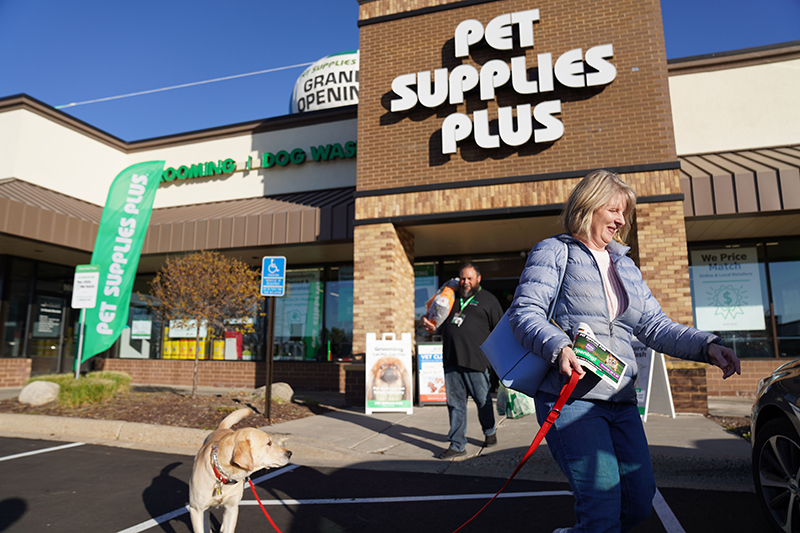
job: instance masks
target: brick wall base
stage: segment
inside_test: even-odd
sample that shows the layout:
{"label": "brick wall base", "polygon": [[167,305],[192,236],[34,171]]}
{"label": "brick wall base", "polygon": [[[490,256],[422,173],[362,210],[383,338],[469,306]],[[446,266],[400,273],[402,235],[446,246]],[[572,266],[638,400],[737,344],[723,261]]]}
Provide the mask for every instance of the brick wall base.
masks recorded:
{"label": "brick wall base", "polygon": [[365,406],[366,376],[365,371],[366,365],[362,364],[352,364],[345,368],[346,376],[345,403],[349,406]]}
{"label": "brick wall base", "polygon": [[0,358],[0,387],[20,387],[24,386],[30,377],[32,360],[29,358]]}
{"label": "brick wall base", "polygon": [[[143,384],[185,386],[192,386],[194,360],[144,360],[107,359],[98,361],[97,370],[123,371],[131,375],[133,384]],[[287,382],[294,390],[313,390],[345,392],[345,375],[344,368],[348,363],[275,362],[273,368],[273,382]],[[200,361],[198,368],[198,386],[208,386],[226,388],[258,388],[266,383],[266,364],[261,362]]]}
{"label": "brick wall base", "polygon": [[706,373],[707,365],[699,363],[666,360],[666,364],[673,400],[674,409],[676,413],[694,413],[708,415],[708,410]]}
{"label": "brick wall base", "polygon": [[741,365],[742,373],[723,380],[721,370],[717,368],[709,368],[707,372],[708,396],[732,396],[755,397],[757,385],[760,379],[768,375],[779,366],[786,363],[791,359],[772,359],[742,360]]}

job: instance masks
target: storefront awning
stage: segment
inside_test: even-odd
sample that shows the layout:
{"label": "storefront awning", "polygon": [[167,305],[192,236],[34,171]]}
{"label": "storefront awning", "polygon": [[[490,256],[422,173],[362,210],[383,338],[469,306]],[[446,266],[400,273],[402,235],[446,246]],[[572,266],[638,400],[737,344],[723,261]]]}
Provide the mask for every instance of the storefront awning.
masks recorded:
{"label": "storefront awning", "polygon": [[[350,187],[176,207],[154,209],[142,254],[168,253],[207,249],[222,249],[346,240],[353,238],[354,203],[354,188]],[[9,242],[0,239],[0,253],[23,254],[19,247],[21,239],[87,252],[92,252],[102,212],[102,207],[17,179],[0,179],[0,236]]]}
{"label": "storefront awning", "polygon": [[91,251],[94,245],[102,212],[102,207],[14,178],[0,180],[0,233],[22,238],[84,251]]}
{"label": "storefront awning", "polygon": [[208,249],[218,249],[308,243],[352,239],[354,214],[354,187],[313,191],[221,202],[155,209],[152,215],[147,237],[144,244],[143,254],[156,254]]}
{"label": "storefront awning", "polygon": [[800,145],[786,147],[724,152],[680,157],[681,169],[681,188],[685,197],[684,214],[687,218],[712,215],[751,214],[800,209]]}

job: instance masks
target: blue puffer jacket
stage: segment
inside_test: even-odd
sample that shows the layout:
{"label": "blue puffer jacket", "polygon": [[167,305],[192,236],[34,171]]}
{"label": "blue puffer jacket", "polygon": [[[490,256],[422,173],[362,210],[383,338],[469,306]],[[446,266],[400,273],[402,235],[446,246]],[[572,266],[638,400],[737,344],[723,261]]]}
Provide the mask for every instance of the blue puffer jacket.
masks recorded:
{"label": "blue puffer jacket", "polygon": [[[594,257],[586,246],[567,233],[539,242],[530,253],[510,310],[510,323],[516,339],[534,354],[544,358],[554,366],[538,390],[558,395],[565,380],[554,364],[563,346],[569,346],[580,322],[588,324],[597,339],[628,365],[617,390],[589,373],[577,384],[573,398],[609,400],[636,404],[634,384],[638,370],[631,342],[634,335],[644,344],[658,352],[693,361],[708,362],[707,349],[709,343],[721,341],[715,335],[673,322],[667,317],[643,280],[640,271],[626,254],[630,248],[613,241],[607,247],[612,262],[627,294],[628,306],[622,314],[611,322],[600,272]],[[548,308],[555,296],[566,249],[564,242],[569,247],[568,263],[553,317],[562,330],[547,321]]]}

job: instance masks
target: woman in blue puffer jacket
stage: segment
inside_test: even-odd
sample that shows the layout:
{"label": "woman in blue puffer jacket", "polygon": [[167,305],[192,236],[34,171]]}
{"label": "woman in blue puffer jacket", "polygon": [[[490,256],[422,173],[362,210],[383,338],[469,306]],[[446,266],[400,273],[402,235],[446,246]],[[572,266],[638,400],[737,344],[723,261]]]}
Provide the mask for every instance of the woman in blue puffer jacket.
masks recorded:
{"label": "woman in blue puffer jacket", "polygon": [[[550,452],[568,479],[576,500],[575,509],[577,520],[575,527],[557,529],[554,533],[583,533],[626,532],[650,515],[655,488],[651,462],[634,389],[637,366],[631,342],[634,336],[657,352],[721,367],[725,378],[740,371],[740,362],[732,350],[721,345],[720,337],[670,321],[652,295],[635,263],[626,255],[629,248],[622,244],[631,223],[636,200],[635,192],[614,173],[603,170],[591,172],[572,191],[560,219],[568,233],[541,241],[530,253],[508,316],[515,338],[533,353],[553,364],[535,398],[540,425],[555,402],[565,380],[575,371],[581,379],[547,436]],[[628,365],[616,388],[583,369],[571,347],[579,322],[589,326],[597,340]],[[549,307],[555,299],[553,319],[559,326],[547,321]],[[566,263],[562,286],[558,288],[561,270]]]}

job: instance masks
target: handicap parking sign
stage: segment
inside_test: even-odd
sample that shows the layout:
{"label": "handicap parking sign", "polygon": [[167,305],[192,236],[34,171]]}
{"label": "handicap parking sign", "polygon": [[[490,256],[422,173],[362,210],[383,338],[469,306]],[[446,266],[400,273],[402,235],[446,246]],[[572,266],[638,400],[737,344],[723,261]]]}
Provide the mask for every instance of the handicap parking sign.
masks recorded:
{"label": "handicap parking sign", "polygon": [[262,260],[262,271],[261,296],[269,296],[280,297],[284,295],[285,287],[286,259],[282,256],[265,256]]}

